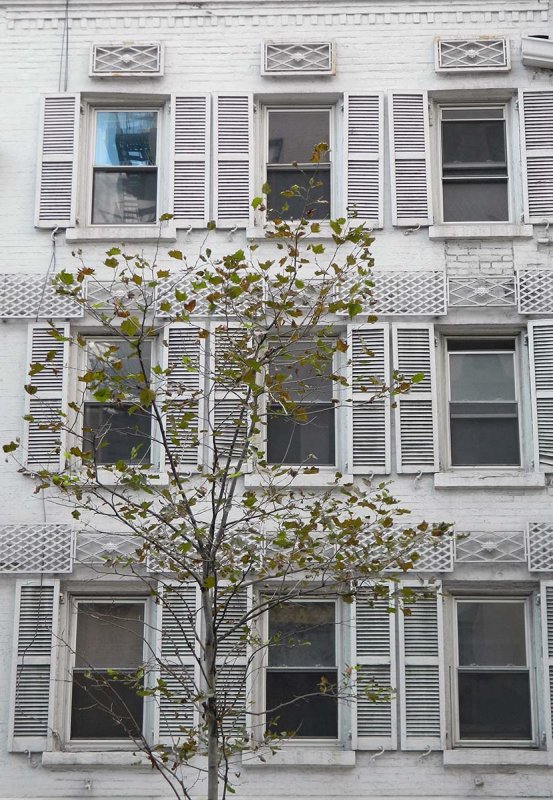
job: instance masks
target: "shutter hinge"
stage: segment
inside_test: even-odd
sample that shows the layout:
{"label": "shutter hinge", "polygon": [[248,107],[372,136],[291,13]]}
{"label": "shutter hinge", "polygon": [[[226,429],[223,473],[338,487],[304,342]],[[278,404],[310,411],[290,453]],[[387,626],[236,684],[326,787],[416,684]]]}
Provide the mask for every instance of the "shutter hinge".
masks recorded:
{"label": "shutter hinge", "polygon": [[84,115],[85,111],[85,109],[83,105],[81,103],[79,107],[80,113],[80,115]]}
{"label": "shutter hinge", "polygon": [[523,342],[524,346],[528,346],[528,335],[526,332],[523,337]]}
{"label": "shutter hinge", "polygon": [[439,345],[438,337],[434,337],[434,347],[437,349]]}
{"label": "shutter hinge", "polygon": [[64,592],[60,592],[59,599],[59,604],[62,605],[65,603],[66,599],[65,593]]}
{"label": "shutter hinge", "polygon": [[258,106],[255,102],[252,107],[253,108],[253,112],[254,114],[258,112]]}
{"label": "shutter hinge", "polygon": [[541,606],[541,596],[538,592],[538,594],[536,594],[536,606]]}
{"label": "shutter hinge", "polygon": [[517,97],[514,102],[515,109],[517,109],[518,110],[520,106],[519,100]]}

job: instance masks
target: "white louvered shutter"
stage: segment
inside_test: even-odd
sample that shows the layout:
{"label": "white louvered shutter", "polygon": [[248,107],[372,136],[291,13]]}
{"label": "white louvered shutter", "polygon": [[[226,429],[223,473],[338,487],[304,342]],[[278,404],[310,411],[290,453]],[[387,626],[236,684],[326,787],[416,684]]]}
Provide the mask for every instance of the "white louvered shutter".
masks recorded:
{"label": "white louvered shutter", "polygon": [[169,463],[168,449],[180,470],[189,471],[196,469],[201,460],[201,447],[203,420],[203,377],[205,373],[205,348],[199,334],[201,328],[188,324],[173,323],[166,326],[164,333],[164,341],[162,367],[170,370],[167,380],[167,386],[170,392],[165,420],[165,429],[167,437],[167,449],[163,448],[162,454],[166,467]]}
{"label": "white louvered shutter", "polygon": [[410,614],[406,615],[402,610],[398,609],[399,631],[399,669],[401,748],[405,750],[444,749],[444,703],[442,597],[439,584],[430,591],[416,590],[417,602],[409,606]]}
{"label": "white louvered shutter", "polygon": [[540,608],[541,612],[542,652],[544,673],[543,678],[543,690],[544,718],[547,747],[549,751],[553,746],[553,581],[541,581],[541,598]]}
{"label": "white louvered shutter", "polygon": [[432,216],[428,100],[426,92],[392,93],[389,100],[390,106],[390,141],[392,204],[392,223],[397,226],[424,226],[432,224]]}
{"label": "white louvered shutter", "polygon": [[360,95],[346,94],[344,107],[345,123],[344,137],[345,141],[344,151],[346,155],[346,199],[348,216],[357,218],[361,222],[366,222],[370,227],[383,228],[383,172],[384,166],[383,143],[383,124],[384,114],[382,93],[370,95]]}
{"label": "white louvered shutter", "polygon": [[389,383],[390,374],[389,325],[385,323],[362,326],[348,326],[348,401],[350,422],[348,440],[350,451],[348,458],[348,471],[352,473],[389,473],[391,468],[390,400],[388,396],[381,399],[374,399],[379,387],[373,381]]}
{"label": "white louvered shutter", "polygon": [[535,469],[539,469],[539,464],[548,466],[553,465],[553,320],[545,321],[528,322],[529,350],[533,415],[534,451]]}
{"label": "white louvered shutter", "polygon": [[38,363],[43,364],[45,368],[28,378],[29,385],[36,388],[36,392],[32,394],[26,392],[24,442],[26,457],[26,466],[31,470],[48,469],[54,471],[62,470],[65,465],[64,451],[66,446],[66,435],[59,427],[68,425],[65,417],[61,416],[65,412],[67,404],[69,343],[69,325],[56,326],[55,330],[66,340],[61,341],[51,337],[52,328],[46,325],[32,324],[28,330],[28,357],[30,365]]}
{"label": "white louvered shutter", "polygon": [[39,752],[48,748],[53,730],[53,698],[55,649],[58,644],[57,632],[59,601],[59,581],[44,579],[40,581],[17,581],[16,594],[13,662],[10,703],[10,717],[8,750]]}
{"label": "white louvered shutter", "polygon": [[245,227],[251,222],[252,216],[251,202],[253,194],[252,170],[253,166],[253,99],[251,95],[215,95],[215,102],[215,219],[218,227]]}
{"label": "white louvered shutter", "polygon": [[37,189],[35,219],[35,226],[46,228],[73,226],[75,222],[75,199],[80,107],[80,96],[76,94],[57,94],[43,97],[41,103],[41,111],[37,168]]}
{"label": "white louvered shutter", "polygon": [[521,143],[521,158],[523,170],[523,181],[525,206],[524,213],[526,222],[553,222],[553,88],[545,90],[519,90],[519,100]]}
{"label": "white louvered shutter", "polygon": [[222,613],[219,623],[219,637],[226,637],[220,640],[217,653],[218,672],[217,679],[217,689],[220,705],[224,714],[223,729],[228,737],[241,738],[246,725],[248,704],[247,673],[247,645],[243,621],[248,611],[248,590],[239,589],[227,595],[222,591],[219,596]]}
{"label": "white louvered shutter", "polygon": [[180,583],[173,585],[169,584],[162,588],[157,630],[161,632],[158,649],[159,669],[159,678],[167,683],[168,697],[157,695],[157,721],[156,740],[169,746],[176,746],[187,738],[187,730],[197,725],[197,714],[193,700],[199,693],[199,669],[197,663],[197,632],[200,624],[198,612],[199,602],[199,591],[195,584]]}
{"label": "white louvered shutter", "polygon": [[187,96],[173,95],[172,101],[173,151],[174,158],[173,177],[173,216],[177,227],[203,227],[209,221],[210,151],[210,99],[208,95]]}
{"label": "white louvered shutter", "polygon": [[233,377],[230,373],[221,374],[230,369],[226,354],[232,349],[240,346],[234,342],[242,340],[244,335],[242,329],[213,324],[211,338],[211,365],[210,374],[213,378],[209,399],[211,428],[212,437],[208,444],[208,457],[211,464],[216,457],[223,468],[228,457],[234,462],[242,455],[248,424],[248,410],[245,404],[245,394],[244,387],[238,384],[239,376]]}
{"label": "white louvered shutter", "polygon": [[413,384],[409,392],[396,397],[395,419],[396,437],[397,471],[405,473],[420,472],[435,472],[438,468],[438,438],[435,359],[434,328],[432,324],[418,323],[393,324],[393,368],[407,379],[421,372],[425,377],[421,382]]}
{"label": "white louvered shutter", "polygon": [[367,696],[366,690],[372,692],[380,688],[387,690],[396,688],[395,638],[395,614],[388,610],[393,607],[393,600],[389,597],[370,601],[372,594],[362,589],[357,596],[355,606],[356,654],[355,661],[357,669],[356,732],[355,749],[375,749],[382,746],[388,749],[397,749],[396,703],[395,694],[391,699],[374,701]]}

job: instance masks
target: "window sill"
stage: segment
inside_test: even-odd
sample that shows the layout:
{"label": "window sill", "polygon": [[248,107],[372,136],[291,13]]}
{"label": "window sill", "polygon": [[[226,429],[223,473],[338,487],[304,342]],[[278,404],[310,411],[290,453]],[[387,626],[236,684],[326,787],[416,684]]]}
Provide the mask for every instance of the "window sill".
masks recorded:
{"label": "window sill", "polygon": [[451,471],[434,474],[434,488],[524,488],[533,489],[545,487],[545,473],[527,472],[504,473],[496,471],[475,471],[467,472],[467,473]]}
{"label": "window sill", "polygon": [[443,766],[475,766],[528,765],[549,766],[553,765],[553,755],[545,751],[540,751],[528,749],[482,748],[461,748],[454,750],[443,751]]}
{"label": "window sill", "polygon": [[102,241],[109,242],[125,242],[132,241],[155,242],[176,242],[176,229],[173,223],[163,223],[161,229],[158,224],[153,225],[135,226],[126,225],[118,226],[88,226],[69,228],[65,231],[66,242],[72,243]]}
{"label": "window sill", "polygon": [[[277,240],[282,241],[282,237],[277,237],[270,235],[270,230],[261,226],[251,226],[246,229],[246,238],[251,241],[273,241]],[[308,233],[301,238],[305,241],[324,240],[333,241],[334,234],[327,223],[320,223],[321,230],[317,233]],[[378,228],[372,225],[366,225],[367,230],[372,231]],[[360,220],[357,224],[361,224]],[[353,223],[355,220],[351,220]]]}
{"label": "window sill", "polygon": [[63,752],[56,751],[54,752],[43,752],[42,757],[42,766],[47,769],[87,769],[91,767],[114,768],[143,767],[151,768],[151,764],[144,753],[132,751],[117,751],[109,752],[105,751]]}
{"label": "window sill", "polygon": [[318,472],[314,474],[304,474],[301,467],[290,467],[290,469],[298,473],[294,476],[284,475],[276,477],[270,472],[254,471],[244,475],[244,483],[245,487],[255,487],[271,485],[283,488],[320,487],[342,486],[353,482],[353,475],[342,473],[338,479],[336,478],[337,468],[319,468]]}
{"label": "window sill", "polygon": [[261,761],[250,753],[244,753],[242,757],[242,765],[256,768],[260,767],[265,768],[273,766],[306,766],[329,767],[354,767],[356,762],[356,751],[330,748],[303,747],[297,744],[292,747],[283,747],[273,755],[269,752],[263,754],[265,761]]}
{"label": "window sill", "polygon": [[528,224],[524,225],[520,224],[498,223],[443,223],[429,226],[429,239],[458,239],[501,238],[505,239],[520,238],[532,238],[533,234],[533,226]]}

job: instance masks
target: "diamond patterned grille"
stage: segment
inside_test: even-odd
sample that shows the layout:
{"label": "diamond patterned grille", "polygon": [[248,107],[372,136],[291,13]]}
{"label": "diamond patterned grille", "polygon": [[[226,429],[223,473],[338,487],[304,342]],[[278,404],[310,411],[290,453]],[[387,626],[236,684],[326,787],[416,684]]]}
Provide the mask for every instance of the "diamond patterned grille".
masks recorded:
{"label": "diamond patterned grille", "polygon": [[510,563],[525,562],[527,558],[525,531],[493,531],[476,531],[468,533],[462,532],[457,535],[455,558],[456,562],[469,563]]}
{"label": "diamond patterned grille", "polygon": [[141,76],[162,75],[162,49],[159,43],[138,44],[122,43],[110,45],[93,45],[91,59],[91,75]]}
{"label": "diamond patterned grille", "polygon": [[553,270],[549,269],[522,269],[517,271],[518,295],[518,309],[520,314],[548,314],[553,313]]}
{"label": "diamond patterned grille", "polygon": [[62,524],[10,524],[0,526],[0,573],[71,573],[73,565],[74,532],[71,526]]}
{"label": "diamond patterned grille", "polygon": [[66,318],[75,318],[83,316],[83,310],[72,298],[58,295],[49,281],[40,275],[20,274],[1,274],[0,279],[0,318],[9,319]]}
{"label": "diamond patterned grille", "polygon": [[415,564],[415,570],[418,572],[449,572],[453,570],[454,545],[454,539],[448,535],[439,537],[432,541],[425,542],[424,545],[419,546],[415,549],[419,553],[420,557]]}
{"label": "diamond patterned grille", "polygon": [[[445,273],[441,271],[415,271],[417,270],[387,272],[375,270],[373,274],[374,287],[373,294],[374,305],[366,308],[364,312],[375,312],[379,314],[424,315],[437,316],[447,314],[445,283]],[[345,290],[349,288],[346,283]]]}
{"label": "diamond patterned grille", "polygon": [[509,54],[506,38],[497,39],[445,40],[437,40],[436,71],[441,72],[496,71],[506,71],[510,69]]}
{"label": "diamond patterned grille", "polygon": [[111,561],[133,558],[141,542],[127,532],[96,532],[78,531],[76,538],[76,548],[75,561],[81,564],[105,564]]}
{"label": "diamond patterned grille", "polygon": [[484,276],[462,278],[452,277],[448,279],[448,306],[453,307],[482,307],[511,306],[516,305],[516,286],[514,277]]}
{"label": "diamond patterned grille", "polygon": [[329,42],[319,43],[272,43],[266,42],[262,50],[262,64],[261,71],[263,75],[291,75],[299,73],[311,75],[331,75],[335,72],[333,43]]}
{"label": "diamond patterned grille", "polygon": [[112,281],[92,281],[88,280],[86,287],[87,300],[96,311],[114,312],[119,302],[127,309],[132,308],[153,306],[154,300],[154,293],[152,289],[146,286],[139,286]]}
{"label": "diamond patterned grille", "polygon": [[553,571],[553,523],[529,523],[528,528],[528,567],[530,571]]}

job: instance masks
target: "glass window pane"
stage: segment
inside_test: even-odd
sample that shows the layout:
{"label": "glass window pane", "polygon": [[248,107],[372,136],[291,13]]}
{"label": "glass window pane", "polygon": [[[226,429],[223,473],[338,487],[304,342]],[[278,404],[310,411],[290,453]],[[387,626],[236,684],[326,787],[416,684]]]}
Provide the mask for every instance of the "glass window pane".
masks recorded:
{"label": "glass window pane", "polygon": [[[286,671],[275,673],[268,671],[266,677],[267,730],[271,732],[295,732],[296,737],[323,738],[338,738],[338,711],[337,698],[330,693],[326,694],[320,692],[319,684],[324,680],[331,686],[336,686],[337,676],[336,671],[295,672],[297,671]],[[295,698],[303,698],[290,703]]]}
{"label": "glass window pane", "polygon": [[519,430],[517,418],[452,418],[450,420],[451,448],[451,460],[452,466],[520,466]]}
{"label": "glass window pane", "polygon": [[156,164],[157,135],[157,111],[101,111],[96,114],[96,129],[95,166],[150,166]]}
{"label": "glass window pane", "polygon": [[443,182],[443,216],[444,222],[500,222],[509,220],[508,195],[507,181],[499,181],[487,182],[475,179],[468,181],[457,180],[453,182]]}
{"label": "glass window pane", "polygon": [[[121,459],[129,463],[148,463],[150,455],[151,431],[151,417],[149,413],[137,410],[131,413],[129,406],[116,406],[108,404],[94,403],[86,403],[84,411],[84,426],[83,435],[85,451],[94,451],[97,464],[112,464]],[[135,448],[136,454],[132,455]]]}
{"label": "glass window pane", "polygon": [[[299,170],[295,168],[285,169],[275,169],[267,168],[267,181],[271,189],[268,200],[270,207],[268,213],[268,219],[280,218],[286,220],[306,218],[315,220],[327,218],[330,213],[330,170],[326,168],[321,168],[317,170]],[[282,197],[281,192],[289,190],[293,185],[298,185],[302,190],[301,196],[287,197]],[[310,179],[315,183],[310,187]],[[285,204],[288,208],[284,209]]]}
{"label": "glass window pane", "polygon": [[82,672],[74,671],[73,678],[71,708],[71,739],[118,739],[141,735],[143,720],[143,698],[137,696],[136,689],[123,681],[111,679],[105,673],[94,672],[88,677]]}
{"label": "glass window pane", "polygon": [[442,108],[442,118],[443,120],[494,119],[504,119],[504,107],[485,107],[475,107],[469,108],[465,107],[457,108]]}
{"label": "glass window pane", "polygon": [[304,406],[307,419],[303,422],[297,421],[291,416],[284,415],[279,405],[269,410],[267,425],[267,455],[269,463],[300,464],[335,465],[335,408],[319,403],[311,403]]}
{"label": "glass window pane", "polygon": [[[333,359],[332,352],[324,352],[311,342],[304,340],[290,344],[286,349],[286,358],[284,355],[276,357],[270,369],[272,376],[278,375],[282,377],[279,384],[290,396],[293,400],[311,402],[332,400],[333,390],[332,376],[333,372]],[[324,343],[328,348],[332,348],[332,342],[324,339]]]}
{"label": "glass window pane", "polygon": [[[306,109],[298,111],[284,110],[275,110],[269,111],[269,137],[268,164],[289,164],[293,162],[306,163],[311,161],[314,146],[321,143],[330,144],[329,138],[330,134],[329,110],[310,110]],[[328,154],[324,154],[323,160],[328,160]]]}
{"label": "glass window pane", "polygon": [[460,739],[489,740],[531,740],[532,734],[529,676],[527,672],[510,672],[506,673],[480,672],[459,672],[459,711]]}
{"label": "glass window pane", "polygon": [[75,663],[76,667],[112,668],[117,669],[138,667],[143,662],[144,603],[119,603],[115,601],[111,603],[94,603],[82,602],[78,604],[76,650]]}
{"label": "glass window pane", "polygon": [[334,602],[291,602],[269,610],[269,640],[277,642],[270,645],[268,656],[270,666],[301,666],[305,667],[334,666],[336,662],[335,641],[336,627]]}
{"label": "glass window pane", "polygon": [[516,401],[514,357],[513,353],[504,352],[500,353],[449,353],[451,398],[451,402],[494,401],[512,402]]}
{"label": "glass window pane", "polygon": [[[87,366],[90,371],[103,372],[110,381],[114,379],[126,390],[138,395],[137,385],[142,383],[139,377],[127,380],[128,375],[142,376],[142,367],[136,350],[132,348],[129,342],[121,339],[108,339],[88,340],[87,345]],[[141,346],[142,361],[145,367],[146,377],[150,375],[152,345],[150,341],[144,341]]]}
{"label": "glass window pane", "polygon": [[125,170],[107,171],[94,169],[93,188],[92,224],[150,224],[157,222],[157,170],[123,171]]}
{"label": "glass window pane", "polygon": [[457,603],[459,651],[459,666],[526,666],[525,609],[523,602],[490,602],[465,601]]}
{"label": "glass window pane", "polygon": [[450,164],[473,165],[482,164],[489,165],[506,163],[505,132],[503,121],[442,121],[442,157],[444,166]]}

